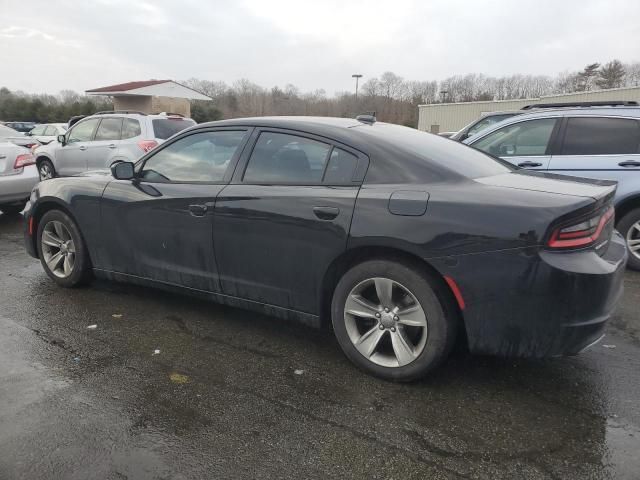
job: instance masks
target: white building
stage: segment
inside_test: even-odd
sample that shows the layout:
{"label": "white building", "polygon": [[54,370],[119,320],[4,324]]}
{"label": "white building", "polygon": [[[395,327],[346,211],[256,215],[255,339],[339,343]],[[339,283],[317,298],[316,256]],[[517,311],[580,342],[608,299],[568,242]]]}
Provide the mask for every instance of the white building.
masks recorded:
{"label": "white building", "polygon": [[113,97],[114,110],[125,110],[138,111],[149,114],[164,112],[177,113],[190,118],[190,100],[211,100],[211,98],[183,85],[171,80],[149,80],[147,81],[137,81],[97,88],[85,91],[89,95],[101,95]]}
{"label": "white building", "polygon": [[538,98],[495,101],[484,101],[419,105],[419,113],[418,130],[436,133],[459,130],[466,125],[477,119],[485,112],[519,110],[524,106],[539,103],[579,102],[594,101],[640,101],[640,86],[630,87],[545,96]]}

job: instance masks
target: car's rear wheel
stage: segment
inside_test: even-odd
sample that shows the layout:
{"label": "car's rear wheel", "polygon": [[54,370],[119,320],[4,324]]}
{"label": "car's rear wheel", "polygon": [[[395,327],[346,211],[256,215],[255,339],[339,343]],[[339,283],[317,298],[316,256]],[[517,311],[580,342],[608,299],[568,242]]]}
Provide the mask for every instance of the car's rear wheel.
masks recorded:
{"label": "car's rear wheel", "polygon": [[625,214],[619,221],[616,226],[616,227],[625,239],[629,253],[628,264],[627,262],[628,267],[634,270],[640,270],[640,208],[637,208]]}
{"label": "car's rear wheel", "polygon": [[26,203],[27,202],[20,202],[18,203],[0,205],[0,211],[7,215],[16,215],[20,213],[24,210]]}
{"label": "car's rear wheel", "polygon": [[436,279],[405,264],[386,260],[370,260],[357,265],[345,273],[336,286],[332,302],[332,321],[335,334],[341,347],[348,358],[362,369],[381,378],[398,381],[410,381],[423,376],[441,363],[450,351],[455,339],[456,324],[452,308]]}
{"label": "car's rear wheel", "polygon": [[65,213],[59,210],[52,210],[44,214],[38,223],[37,236],[37,245],[39,257],[42,265],[48,276],[58,284],[65,287],[73,287],[83,284],[88,280],[90,273],[90,262],[83,238],[75,222]]}
{"label": "car's rear wheel", "polygon": [[56,176],[56,172],[54,167],[51,161],[47,159],[44,159],[38,162],[38,170],[39,176],[41,181],[48,179],[55,178]]}

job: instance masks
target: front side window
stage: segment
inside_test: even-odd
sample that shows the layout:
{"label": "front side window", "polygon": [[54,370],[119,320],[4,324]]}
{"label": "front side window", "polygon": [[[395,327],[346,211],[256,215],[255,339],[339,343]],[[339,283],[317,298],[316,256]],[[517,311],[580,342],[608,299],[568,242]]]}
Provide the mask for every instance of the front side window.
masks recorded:
{"label": "front side window", "polygon": [[472,144],[473,147],[490,154],[501,157],[520,156],[528,156],[545,155],[557,119],[552,118],[548,119],[538,119],[521,122],[509,125],[499,129],[476,142]]}
{"label": "front side window", "polygon": [[246,183],[316,184],[322,181],[330,146],[321,142],[294,135],[270,132],[263,132],[259,136],[248,163],[243,180]]}
{"label": "front side window", "polygon": [[93,133],[100,119],[90,119],[77,123],[70,131],[68,136],[67,143],[82,142],[90,141],[93,137]]}
{"label": "front side window", "polygon": [[96,132],[95,139],[97,141],[119,140],[120,138],[122,126],[123,121],[122,118],[103,118]]}
{"label": "front side window", "polygon": [[47,126],[43,134],[41,135],[50,136],[56,136],[58,133],[58,131],[56,127],[52,125],[48,126]]}
{"label": "front side window", "polygon": [[637,120],[613,118],[568,118],[561,155],[595,155],[618,154],[633,154],[640,153],[639,147],[640,143],[640,124]]}
{"label": "front side window", "polygon": [[160,150],[146,161],[141,172],[141,177],[146,181],[160,183],[175,182],[179,183],[198,182],[218,182],[222,181],[232,158],[242,143],[245,136],[246,131],[217,131],[197,133],[183,138]]}

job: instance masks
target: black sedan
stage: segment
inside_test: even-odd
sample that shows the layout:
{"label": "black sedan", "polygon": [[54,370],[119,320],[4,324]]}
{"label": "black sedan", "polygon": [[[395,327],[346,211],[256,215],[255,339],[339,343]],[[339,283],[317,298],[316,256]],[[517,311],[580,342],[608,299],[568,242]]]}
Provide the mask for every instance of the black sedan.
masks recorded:
{"label": "black sedan", "polygon": [[134,163],[116,162],[109,171],[43,181],[34,190],[24,214],[26,249],[41,261],[46,273],[60,286],[75,287],[93,276],[180,291],[316,326],[329,321],[346,356],[362,369],[386,379],[409,380],[422,376],[445,359],[456,339],[465,342],[473,353],[536,357],[576,354],[602,337],[604,326],[621,294],[626,255],[624,241],[613,228],[612,200],[616,183],[517,170],[481,152],[437,136],[367,118],[358,120],[302,117],[278,117],[228,120],[199,125],[178,134]]}

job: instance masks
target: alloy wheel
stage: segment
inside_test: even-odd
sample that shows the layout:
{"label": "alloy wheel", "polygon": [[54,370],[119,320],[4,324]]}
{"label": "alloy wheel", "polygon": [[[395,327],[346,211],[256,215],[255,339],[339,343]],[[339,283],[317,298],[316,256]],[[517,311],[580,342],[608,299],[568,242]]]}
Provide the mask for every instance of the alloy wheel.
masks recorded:
{"label": "alloy wheel", "polygon": [[377,277],[362,281],[351,290],[346,300],[344,310],[344,320],[347,333],[355,348],[366,358],[376,364],[387,367],[401,367],[409,364],[419,357],[425,348],[427,337],[427,321],[425,312],[414,294],[401,284],[388,278]]}
{"label": "alloy wheel", "polygon": [[53,178],[53,172],[49,164],[45,162],[39,166],[39,171],[40,181]]}
{"label": "alloy wheel", "polygon": [[640,259],[640,221],[633,224],[629,229],[626,235],[626,241],[628,248],[629,252],[637,258]]}
{"label": "alloy wheel", "polygon": [[41,248],[44,260],[51,272],[56,276],[60,278],[67,278],[73,273],[76,255],[75,245],[71,235],[67,227],[60,221],[53,220],[47,223],[43,228],[41,240]]}

